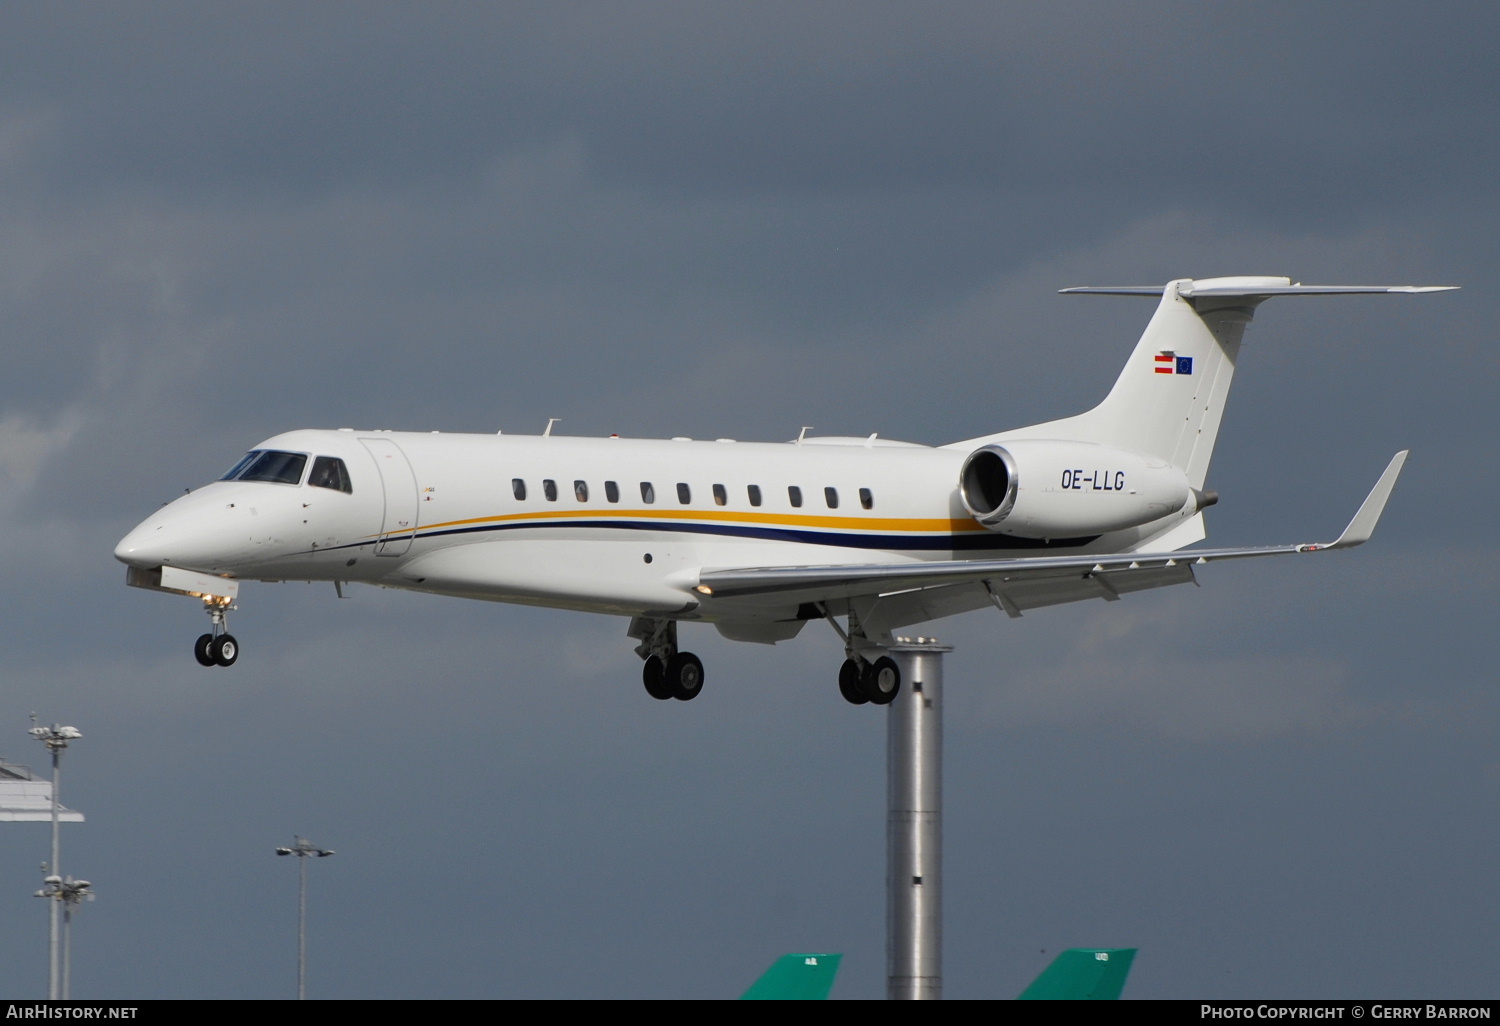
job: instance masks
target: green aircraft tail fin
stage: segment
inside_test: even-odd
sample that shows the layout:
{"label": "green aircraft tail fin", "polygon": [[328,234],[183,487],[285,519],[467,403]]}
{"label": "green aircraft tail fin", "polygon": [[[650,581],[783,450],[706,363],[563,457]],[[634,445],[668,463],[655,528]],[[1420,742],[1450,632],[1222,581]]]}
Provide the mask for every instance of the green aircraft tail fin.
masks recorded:
{"label": "green aircraft tail fin", "polygon": [[826,1000],[831,989],[842,958],[841,954],[788,954],[781,957],[741,996],[741,1000]]}
{"label": "green aircraft tail fin", "polygon": [[1077,948],[1064,951],[1018,996],[1022,1000],[1118,1000],[1137,949],[1098,949]]}

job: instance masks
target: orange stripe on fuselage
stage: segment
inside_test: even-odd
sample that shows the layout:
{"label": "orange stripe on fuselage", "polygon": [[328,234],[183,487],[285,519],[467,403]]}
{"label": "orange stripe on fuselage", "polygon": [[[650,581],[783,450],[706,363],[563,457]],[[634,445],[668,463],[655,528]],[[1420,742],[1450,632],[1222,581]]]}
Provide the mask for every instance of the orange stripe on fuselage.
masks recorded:
{"label": "orange stripe on fuselage", "polygon": [[[621,509],[596,507],[567,511],[543,511],[463,519],[421,525],[415,529],[417,533],[475,525],[536,520],[587,519],[658,520],[719,522],[789,527],[907,533],[951,533],[984,531],[983,526],[972,520],[943,518],[890,518],[827,516],[679,509]],[[412,533],[408,530],[383,532],[382,535]]]}

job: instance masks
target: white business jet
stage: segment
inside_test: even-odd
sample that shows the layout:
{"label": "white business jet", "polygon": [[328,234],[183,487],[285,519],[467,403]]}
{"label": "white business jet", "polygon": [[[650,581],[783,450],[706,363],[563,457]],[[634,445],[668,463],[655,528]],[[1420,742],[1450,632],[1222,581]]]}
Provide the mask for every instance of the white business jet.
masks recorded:
{"label": "white business jet", "polygon": [[243,580],[354,582],[454,596],[629,616],[647,691],[657,699],[696,697],[705,679],[701,660],[678,646],[679,621],[711,622],[728,639],[769,644],[794,638],[811,620],[827,620],[846,643],[838,686],[850,703],[888,704],[900,690],[900,669],[885,652],[898,628],[993,605],[1012,618],[1029,609],[1194,581],[1194,566],[1217,560],[1350,548],[1369,539],[1407,455],[1396,454],[1344,532],[1332,543],[1186,550],[1206,537],[1202,511],[1218,500],[1204,485],[1243,334],[1258,304],[1270,297],[1444,291],[1450,286],[1306,286],[1273,276],[1175,280],[1160,288],[1069,288],[1063,292],[1160,296],[1156,311],[1105,401],[1077,416],[933,447],[878,438],[802,436],[790,443],[558,437],[493,435],[301,429],[266,439],[216,481],[171,502],[128,534],[116,548],[130,585],[200,598],[213,624],[193,647],[200,664],[230,666],[240,651],[225,622]]}

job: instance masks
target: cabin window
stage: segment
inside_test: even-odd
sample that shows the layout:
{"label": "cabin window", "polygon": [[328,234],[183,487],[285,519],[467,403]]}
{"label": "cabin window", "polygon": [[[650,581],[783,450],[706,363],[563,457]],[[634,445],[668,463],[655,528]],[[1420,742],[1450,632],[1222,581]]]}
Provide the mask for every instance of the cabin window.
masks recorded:
{"label": "cabin window", "polygon": [[252,452],[226,475],[224,479],[281,483],[297,485],[307,464],[307,455],[287,452],[265,450]]}
{"label": "cabin window", "polygon": [[546,500],[550,502],[556,502],[558,495],[558,490],[555,480],[549,479],[544,479],[543,484],[543,490]]}
{"label": "cabin window", "polygon": [[720,506],[727,506],[727,491],[724,485],[720,484],[713,484],[712,490],[715,503]]}
{"label": "cabin window", "polygon": [[680,503],[686,505],[691,502],[691,490],[687,483],[678,482],[676,486],[677,495]]}
{"label": "cabin window", "polygon": [[752,484],[747,486],[747,491],[750,504],[754,507],[759,507],[762,503],[762,498],[760,486]]}
{"label": "cabin window", "polygon": [[859,488],[859,496],[861,507],[866,510],[871,510],[873,507],[873,494],[870,488]]}
{"label": "cabin window", "polygon": [[620,492],[617,482],[613,481],[605,481],[605,492],[608,502],[613,503],[618,503],[620,498]]}
{"label": "cabin window", "polygon": [[328,488],[351,494],[352,486],[344,461],[338,458],[323,456],[315,457],[308,481],[309,486]]}
{"label": "cabin window", "polygon": [[802,505],[802,492],[799,486],[789,486],[788,491],[788,495],[791,506],[799,509]]}
{"label": "cabin window", "polygon": [[831,509],[837,509],[839,505],[839,498],[836,488],[832,487],[825,487],[824,490],[826,505]]}
{"label": "cabin window", "polygon": [[527,489],[524,479],[518,478],[512,479],[512,487],[514,498],[518,501],[525,501],[527,494]]}
{"label": "cabin window", "polygon": [[644,481],[640,483],[640,490],[642,501],[647,504],[654,504],[655,500],[654,487],[652,483]]}
{"label": "cabin window", "polygon": [[587,502],[588,498],[588,487],[586,482],[581,480],[575,480],[574,485],[575,498],[579,503]]}

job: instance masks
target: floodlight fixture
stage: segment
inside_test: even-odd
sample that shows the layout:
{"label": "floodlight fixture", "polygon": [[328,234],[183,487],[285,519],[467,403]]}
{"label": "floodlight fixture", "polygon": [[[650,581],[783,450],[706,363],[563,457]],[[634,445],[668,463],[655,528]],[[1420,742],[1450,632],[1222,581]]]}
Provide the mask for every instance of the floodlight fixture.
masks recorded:
{"label": "floodlight fixture", "polygon": [[95,894],[90,881],[50,874],[44,878],[44,888],[34,893],[36,897],[51,898],[54,902],[53,908],[62,906],[62,960],[60,994],[60,1000],[70,1000],[71,958],[71,921],[74,909],[84,901],[95,901]]}
{"label": "floodlight fixture", "polygon": [[278,856],[298,856],[299,874],[298,965],[298,1000],[306,1000],[306,919],[307,905],[306,860],[310,857],[324,858],[335,854],[334,850],[320,849],[303,838],[297,835],[293,847],[279,847],[274,850]]}
{"label": "floodlight fixture", "polygon": [[65,883],[60,876],[60,757],[71,741],[82,738],[82,733],[76,727],[54,724],[50,726],[38,724],[34,713],[31,717],[33,725],[28,731],[32,737],[43,743],[51,754],[52,768],[52,840],[50,861],[45,868],[50,875],[43,880],[47,887],[53,888],[52,892],[44,895],[54,899],[49,910],[49,1000],[57,1000],[67,995],[62,987],[60,949],[59,912],[65,901],[59,888]]}

